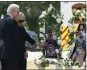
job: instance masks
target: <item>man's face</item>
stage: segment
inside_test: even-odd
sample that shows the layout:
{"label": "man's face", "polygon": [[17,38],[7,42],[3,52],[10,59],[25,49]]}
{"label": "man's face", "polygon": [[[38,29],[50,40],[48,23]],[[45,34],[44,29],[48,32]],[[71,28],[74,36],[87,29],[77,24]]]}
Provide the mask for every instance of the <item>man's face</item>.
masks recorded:
{"label": "man's face", "polygon": [[19,11],[19,9],[14,9],[12,10],[13,18],[18,19]]}

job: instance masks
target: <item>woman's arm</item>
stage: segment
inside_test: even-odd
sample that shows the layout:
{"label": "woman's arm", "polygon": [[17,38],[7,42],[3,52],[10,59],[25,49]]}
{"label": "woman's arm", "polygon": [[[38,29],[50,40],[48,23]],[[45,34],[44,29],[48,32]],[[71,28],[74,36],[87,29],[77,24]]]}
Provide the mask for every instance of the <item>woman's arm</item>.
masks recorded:
{"label": "woman's arm", "polygon": [[24,36],[25,40],[29,42],[29,43],[33,45],[34,44],[36,43],[35,40],[32,39],[25,30],[23,27]]}

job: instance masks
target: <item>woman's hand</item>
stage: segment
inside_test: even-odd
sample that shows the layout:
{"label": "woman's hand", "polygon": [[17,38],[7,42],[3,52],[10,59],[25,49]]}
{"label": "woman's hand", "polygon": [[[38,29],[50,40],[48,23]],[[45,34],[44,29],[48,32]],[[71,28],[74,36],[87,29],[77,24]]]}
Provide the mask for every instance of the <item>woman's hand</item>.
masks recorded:
{"label": "woman's hand", "polygon": [[24,54],[24,58],[27,59],[28,57],[28,52],[25,52]]}

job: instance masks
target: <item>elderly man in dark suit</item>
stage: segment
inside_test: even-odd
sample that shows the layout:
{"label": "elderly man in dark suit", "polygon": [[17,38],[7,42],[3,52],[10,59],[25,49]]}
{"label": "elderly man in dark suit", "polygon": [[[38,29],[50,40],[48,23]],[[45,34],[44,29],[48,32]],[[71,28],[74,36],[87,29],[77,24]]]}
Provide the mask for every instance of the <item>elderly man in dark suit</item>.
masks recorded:
{"label": "elderly man in dark suit", "polygon": [[20,35],[18,30],[17,23],[15,19],[19,18],[18,17],[19,11],[19,6],[16,4],[13,4],[9,5],[9,6],[7,10],[7,15],[2,19],[4,26],[2,30],[2,38],[4,42],[4,45],[2,49],[1,58],[2,59],[1,62],[2,66],[2,70],[18,70],[17,67],[17,60],[19,56],[19,51],[20,47],[19,49],[20,43]]}
{"label": "elderly man in dark suit", "polygon": [[4,42],[4,45],[2,49],[1,58],[2,59],[1,62],[2,66],[2,70],[17,70],[17,59],[19,55],[18,56],[19,52],[18,54],[19,48],[18,47],[20,44],[19,40],[20,41],[19,37],[20,39],[20,37],[16,23],[16,20],[14,20],[18,18],[19,10],[19,6],[16,4],[12,4],[10,5],[9,6],[7,10],[7,14],[2,20],[4,25],[2,31],[2,38]]}

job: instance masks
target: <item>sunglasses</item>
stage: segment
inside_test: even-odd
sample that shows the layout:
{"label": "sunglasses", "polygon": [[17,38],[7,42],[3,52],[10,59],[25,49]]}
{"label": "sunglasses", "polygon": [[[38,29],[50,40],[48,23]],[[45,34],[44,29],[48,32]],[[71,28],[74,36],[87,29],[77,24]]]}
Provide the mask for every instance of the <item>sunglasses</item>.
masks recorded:
{"label": "sunglasses", "polygon": [[19,10],[18,13],[19,15]]}
{"label": "sunglasses", "polygon": [[24,20],[19,20],[20,23],[24,22]]}

